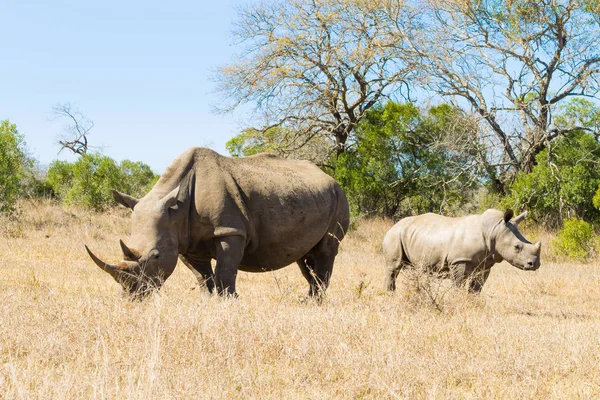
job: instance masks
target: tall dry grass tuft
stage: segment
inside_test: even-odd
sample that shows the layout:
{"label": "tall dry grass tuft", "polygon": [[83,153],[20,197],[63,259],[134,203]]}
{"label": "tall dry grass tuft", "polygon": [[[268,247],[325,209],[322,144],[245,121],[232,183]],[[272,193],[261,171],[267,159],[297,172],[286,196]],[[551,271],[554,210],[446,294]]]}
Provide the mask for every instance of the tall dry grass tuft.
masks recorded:
{"label": "tall dry grass tuft", "polygon": [[442,289],[441,311],[412,293],[410,279],[399,277],[397,294],[383,292],[383,262],[379,244],[393,221],[381,220],[361,221],[342,243],[328,295],[321,305],[301,301],[309,288],[295,265],[268,274],[238,274],[239,300],[212,297],[198,289],[194,276],[181,264],[160,293],[143,302],[130,302],[120,296],[118,285],[90,261],[82,245],[87,244],[106,260],[116,260],[119,256],[118,238],[128,235],[129,213],[120,209],[104,215],[58,206],[49,202],[23,202],[16,227],[0,229],[0,398],[15,399],[51,398],[56,399],[91,398],[145,399],[150,398],[404,398],[410,399],[483,398],[596,398],[600,396],[600,273],[599,263],[585,264],[545,263],[537,273],[522,272],[504,264],[494,267],[481,296],[471,297],[463,291],[450,289],[446,281],[430,281]]}

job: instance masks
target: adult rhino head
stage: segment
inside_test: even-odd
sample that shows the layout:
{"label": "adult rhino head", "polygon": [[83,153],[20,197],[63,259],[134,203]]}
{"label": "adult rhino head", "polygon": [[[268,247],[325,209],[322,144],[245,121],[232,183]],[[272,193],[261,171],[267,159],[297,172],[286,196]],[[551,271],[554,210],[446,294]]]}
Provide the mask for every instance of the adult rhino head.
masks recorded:
{"label": "adult rhino head", "polygon": [[177,209],[175,207],[178,201],[179,188],[158,199],[145,199],[139,200],[112,189],[113,197],[117,203],[133,210],[132,217],[132,233],[126,244],[120,239],[120,245],[123,255],[122,261],[115,264],[106,263],[99,258],[86,246],[86,250],[96,265],[113,277],[133,299],[142,299],[155,290],[160,288],[162,284],[172,273],[177,263],[178,253]]}
{"label": "adult rhino head", "polygon": [[505,260],[515,267],[524,270],[537,270],[540,266],[541,242],[532,243],[525,239],[518,229],[518,225],[527,215],[527,211],[513,218],[514,212],[510,209],[505,211],[503,218],[494,225],[490,237],[493,243],[494,252],[494,261],[499,262]]}

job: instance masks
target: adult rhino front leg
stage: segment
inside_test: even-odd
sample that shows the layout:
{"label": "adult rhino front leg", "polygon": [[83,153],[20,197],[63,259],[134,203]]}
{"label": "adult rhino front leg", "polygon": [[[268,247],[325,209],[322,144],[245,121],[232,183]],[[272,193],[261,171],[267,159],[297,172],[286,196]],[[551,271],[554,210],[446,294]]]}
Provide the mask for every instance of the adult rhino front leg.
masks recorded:
{"label": "adult rhino front leg", "polygon": [[180,255],[181,260],[192,272],[197,279],[200,287],[207,289],[209,293],[213,293],[215,285],[214,275],[211,264],[210,260],[197,260],[192,257]]}
{"label": "adult rhino front leg", "polygon": [[226,295],[237,296],[235,286],[238,269],[242,259],[244,252],[246,240],[243,236],[230,236],[217,239],[217,260],[215,268],[214,278],[218,295]]}

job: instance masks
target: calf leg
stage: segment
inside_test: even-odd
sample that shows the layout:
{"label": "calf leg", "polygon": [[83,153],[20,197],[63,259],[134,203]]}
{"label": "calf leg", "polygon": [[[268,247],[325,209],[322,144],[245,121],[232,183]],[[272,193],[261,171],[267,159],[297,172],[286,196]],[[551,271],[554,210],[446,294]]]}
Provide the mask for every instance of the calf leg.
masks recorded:
{"label": "calf leg", "polygon": [[467,262],[458,262],[450,265],[450,274],[453,282],[456,287],[460,287],[464,285],[469,275],[469,266]]}
{"label": "calf leg", "polygon": [[210,294],[212,293],[215,285],[214,276],[210,260],[205,260],[201,261],[195,260],[192,261],[192,259],[181,255],[180,258],[183,263],[190,269],[197,279],[200,286],[206,288]]}
{"label": "calf leg", "polygon": [[491,269],[487,268],[482,270],[477,271],[472,277],[469,283],[469,292],[476,294],[480,293],[486,281],[489,276]]}
{"label": "calf leg", "polygon": [[404,266],[406,265],[405,256],[400,241],[387,244],[384,241],[384,255],[386,268],[385,275],[385,286],[388,291],[396,291],[396,283],[397,277]]}
{"label": "calf leg", "polygon": [[235,286],[238,269],[243,256],[245,245],[245,237],[239,236],[230,236],[217,239],[217,260],[215,268],[215,282],[218,295],[228,295],[237,296]]}
{"label": "calf leg", "polygon": [[388,291],[396,291],[396,283],[397,277],[403,266],[402,259],[398,260],[394,260],[386,262],[385,286]]}

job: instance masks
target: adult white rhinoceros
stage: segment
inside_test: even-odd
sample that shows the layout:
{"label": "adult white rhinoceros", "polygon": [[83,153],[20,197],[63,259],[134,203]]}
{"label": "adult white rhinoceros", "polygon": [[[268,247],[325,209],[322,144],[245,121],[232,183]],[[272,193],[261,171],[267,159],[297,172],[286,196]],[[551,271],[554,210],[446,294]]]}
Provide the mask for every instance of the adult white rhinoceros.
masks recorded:
{"label": "adult white rhinoceros", "polygon": [[[111,275],[128,292],[136,297],[145,295],[152,288],[158,288],[172,273],[179,257],[194,273],[201,284],[206,286],[211,293],[216,286],[217,293],[235,295],[236,277],[238,270],[250,272],[274,271],[296,261],[310,286],[309,295],[319,295],[328,287],[338,247],[349,225],[349,206],[344,192],[335,181],[310,162],[284,159],[268,154],[237,158],[225,157],[207,148],[189,148],[169,166],[149,193],[139,200],[113,190],[113,196],[117,202],[132,209],[132,231],[127,245],[120,240],[124,260],[114,265],[103,262],[86,247],[91,258],[103,270]],[[212,259],[216,260],[214,274],[211,264]]]}
{"label": "adult white rhinoceros", "polygon": [[518,223],[525,218],[526,212],[513,219],[513,211],[509,209],[505,212],[489,209],[482,214],[456,218],[451,218],[431,213],[402,219],[388,231],[383,242],[383,250],[386,262],[386,285],[388,290],[395,291],[397,275],[403,267],[408,264],[419,266],[434,272],[449,273],[456,284],[461,285],[467,281],[471,292],[480,292],[489,275],[491,266],[504,260],[521,270],[537,270],[540,266],[541,243],[532,244],[524,238],[518,229]]}

